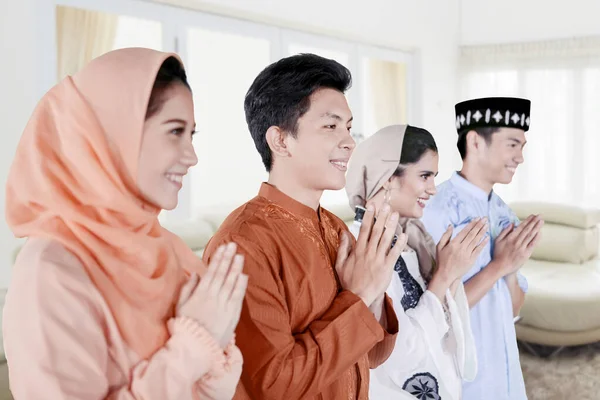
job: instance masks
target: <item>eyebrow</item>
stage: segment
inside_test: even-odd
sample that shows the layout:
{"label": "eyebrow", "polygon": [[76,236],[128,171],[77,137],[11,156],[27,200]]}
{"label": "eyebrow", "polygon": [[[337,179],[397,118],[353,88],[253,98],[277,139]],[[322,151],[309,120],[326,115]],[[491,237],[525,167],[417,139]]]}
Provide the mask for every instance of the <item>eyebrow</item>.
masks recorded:
{"label": "eyebrow", "polygon": [[[164,122],[163,121],[163,125],[169,124],[172,123],[179,123],[185,125],[187,125],[187,121],[186,121],[182,119],[174,118],[176,119],[171,119]],[[194,122],[193,128],[197,127],[196,126],[196,124]]]}
{"label": "eyebrow", "polygon": [[507,140],[511,141],[516,142],[516,143],[524,146],[526,143],[527,145],[527,141],[523,142],[519,139],[515,138],[510,138]]}
{"label": "eyebrow", "polygon": [[[332,118],[339,121],[343,121],[342,117],[334,113],[329,112],[325,112],[321,117]],[[346,122],[348,123],[352,121],[353,121],[353,116]]]}

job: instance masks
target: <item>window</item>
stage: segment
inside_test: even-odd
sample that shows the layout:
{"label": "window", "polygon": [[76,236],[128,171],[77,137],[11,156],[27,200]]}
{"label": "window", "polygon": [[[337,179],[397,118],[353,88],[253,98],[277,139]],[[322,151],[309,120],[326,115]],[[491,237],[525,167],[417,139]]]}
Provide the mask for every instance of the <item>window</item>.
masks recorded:
{"label": "window", "polygon": [[563,203],[584,206],[597,206],[600,202],[600,164],[597,159],[600,148],[598,133],[600,128],[597,113],[600,108],[600,57],[585,54],[600,54],[600,41],[592,43],[586,40],[579,43],[570,41],[567,46],[561,41],[519,46],[504,45],[488,47],[484,46],[463,49],[461,85],[463,98],[494,96],[522,96],[531,100],[531,128],[527,135],[528,143],[524,151],[525,163],[518,169],[512,185],[498,187],[498,192],[508,201],[541,201]]}
{"label": "window", "polygon": [[[353,129],[359,139],[389,123],[406,123],[414,109],[410,107],[414,89],[410,84],[413,72],[410,54],[388,49],[381,49],[352,42],[225,17],[139,0],[57,0],[47,2],[40,0],[38,17],[40,26],[39,49],[48,69],[40,72],[40,90],[43,94],[60,78],[78,70],[91,59],[113,49],[137,46],[178,53],[184,61],[194,96],[198,133],[194,140],[200,163],[186,177],[177,210],[161,214],[162,219],[183,220],[218,209],[228,211],[256,195],[261,182],[267,179],[267,174],[247,128],[243,107],[244,96],[256,75],[270,63],[288,55],[309,52],[334,59],[349,68],[353,75],[353,86],[346,95],[354,116]],[[325,206],[347,204],[345,190],[325,193],[322,202]],[[378,78],[384,73],[393,78],[393,84],[386,86]],[[382,104],[388,105],[382,118]]]}

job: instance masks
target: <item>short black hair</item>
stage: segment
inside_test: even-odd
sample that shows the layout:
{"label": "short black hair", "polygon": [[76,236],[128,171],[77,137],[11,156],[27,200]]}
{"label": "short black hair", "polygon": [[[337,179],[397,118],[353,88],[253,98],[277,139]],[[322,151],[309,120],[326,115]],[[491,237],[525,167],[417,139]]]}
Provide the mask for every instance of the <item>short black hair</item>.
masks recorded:
{"label": "short black hair", "polygon": [[406,129],[404,136],[401,153],[400,163],[393,176],[398,177],[402,176],[407,165],[417,163],[427,151],[432,151],[438,154],[438,149],[435,140],[430,132],[422,128],[414,127],[409,125]]}
{"label": "short black hair", "polygon": [[160,110],[164,102],[164,93],[168,88],[177,83],[182,84],[190,90],[191,90],[190,86],[188,82],[185,70],[182,64],[177,58],[170,56],[162,64],[158,71],[151,93],[148,104],[145,118],[148,119]]}
{"label": "short black hair", "polygon": [[344,93],[351,87],[352,80],[350,71],[338,62],[313,54],[298,54],[280,60],[266,67],[256,78],[249,89],[245,97],[244,108],[248,127],[266,169],[269,173],[273,163],[271,151],[266,139],[266,131],[273,126],[277,126],[285,132],[296,138],[298,119],[308,111],[310,106],[310,96],[319,89],[328,88]]}
{"label": "short black hair", "polygon": [[459,132],[459,137],[457,143],[457,147],[461,156],[462,161],[466,158],[467,154],[466,138],[469,131],[473,130],[480,136],[484,138],[484,139],[489,146],[492,140],[492,134],[501,129],[498,127],[478,127],[474,128],[465,129]]}

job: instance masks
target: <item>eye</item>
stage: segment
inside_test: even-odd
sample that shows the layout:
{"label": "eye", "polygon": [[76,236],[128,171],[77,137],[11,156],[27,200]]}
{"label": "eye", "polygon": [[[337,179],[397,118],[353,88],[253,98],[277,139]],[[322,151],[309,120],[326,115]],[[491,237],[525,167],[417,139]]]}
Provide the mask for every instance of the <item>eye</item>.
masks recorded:
{"label": "eye", "polygon": [[332,129],[332,130],[336,129],[336,125],[334,124],[330,125],[326,125],[325,128],[328,129]]}
{"label": "eye", "polygon": [[179,127],[171,130],[170,133],[178,136],[184,133],[184,129],[183,127]]}

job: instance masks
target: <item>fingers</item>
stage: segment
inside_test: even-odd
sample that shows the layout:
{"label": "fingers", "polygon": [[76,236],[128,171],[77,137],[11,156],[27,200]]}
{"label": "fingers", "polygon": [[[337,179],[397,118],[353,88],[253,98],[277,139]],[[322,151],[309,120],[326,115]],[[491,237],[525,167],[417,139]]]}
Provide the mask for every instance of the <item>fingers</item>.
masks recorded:
{"label": "fingers", "polygon": [[200,281],[199,287],[202,289],[207,289],[211,285],[215,275],[216,271],[219,267],[224,253],[227,245],[220,245],[215,252],[215,253],[211,259],[207,270]]}
{"label": "fingers", "polygon": [[[383,236],[386,226],[388,226],[388,221],[390,213],[390,206],[385,203],[377,215],[377,219],[372,229],[370,237],[367,246],[367,252],[373,252],[373,254],[376,254]],[[391,246],[391,238],[389,243]]]}
{"label": "fingers", "polygon": [[503,240],[504,239],[513,231],[514,226],[511,222],[497,237],[496,240],[499,241]]}
{"label": "fingers", "polygon": [[233,259],[231,267],[222,287],[222,293],[226,299],[230,299],[238,279],[242,272],[244,263],[244,259],[243,255],[236,254]]}
{"label": "fingers", "polygon": [[218,293],[223,285],[226,278],[229,272],[230,267],[232,264],[233,259],[237,247],[235,243],[228,243],[222,255],[219,265],[216,266],[216,270],[213,277],[212,281],[209,286],[209,290],[213,291],[213,293]]}
{"label": "fingers", "polygon": [[440,239],[437,246],[438,251],[444,248],[449,243],[452,236],[453,230],[453,229],[452,225],[449,225],[447,229]]}
{"label": "fingers", "polygon": [[529,250],[533,250],[533,249],[539,242],[542,236],[541,232],[537,232],[537,233],[530,242],[527,246],[528,251]]}
{"label": "fingers", "polygon": [[481,218],[476,221],[472,221],[466,229],[470,229],[467,233],[462,242],[462,244],[466,245],[466,248],[470,250],[478,243],[481,238],[476,241],[476,239],[481,233],[484,229],[487,230],[487,218]]}
{"label": "fingers", "polygon": [[477,217],[473,219],[472,219],[467,226],[466,226],[457,234],[453,240],[459,243],[466,241],[468,236],[479,223],[482,219],[481,217]]}
{"label": "fingers", "polygon": [[382,237],[378,245],[376,255],[383,257],[387,254],[391,247],[394,237],[398,223],[399,214],[395,212],[388,216],[388,217]]}
{"label": "fingers", "polygon": [[544,225],[544,221],[540,219],[539,219],[531,231],[529,235],[526,236],[523,242],[523,245],[529,248],[534,240],[541,238],[541,229]]}
{"label": "fingers", "polygon": [[248,275],[242,273],[238,277],[235,284],[234,288],[231,293],[230,299],[230,303],[237,307],[241,308],[248,284]]}
{"label": "fingers", "polygon": [[181,288],[179,297],[178,302],[179,305],[186,303],[198,285],[199,279],[197,274],[193,273]]}
{"label": "fingers", "polygon": [[518,246],[526,245],[526,240],[527,238],[531,239],[532,237],[531,233],[534,232],[534,228],[536,228],[540,220],[536,215],[535,217],[528,219],[526,225],[521,229],[519,231],[515,241]]}
{"label": "fingers", "polygon": [[371,233],[371,229],[373,225],[374,215],[374,205],[369,205],[366,211],[363,216],[363,220],[359,233],[356,246],[357,251],[363,251],[366,249],[369,239]]}
{"label": "fingers", "polygon": [[467,251],[472,252],[477,245],[483,240],[488,230],[487,218],[483,218],[474,228],[471,233],[467,237],[464,243],[467,243]]}
{"label": "fingers", "polygon": [[351,241],[349,237],[350,233],[343,231],[340,236],[340,243],[338,249],[335,267],[337,270],[343,266],[350,252],[351,248]]}
{"label": "fingers", "polygon": [[389,252],[385,259],[385,265],[388,266],[394,267],[396,262],[400,256],[402,252],[406,247],[408,238],[405,233],[401,233],[398,237],[396,244]]}
{"label": "fingers", "polygon": [[478,245],[475,246],[471,254],[472,258],[475,259],[477,258],[488,243],[491,237],[487,236],[480,241]]}

